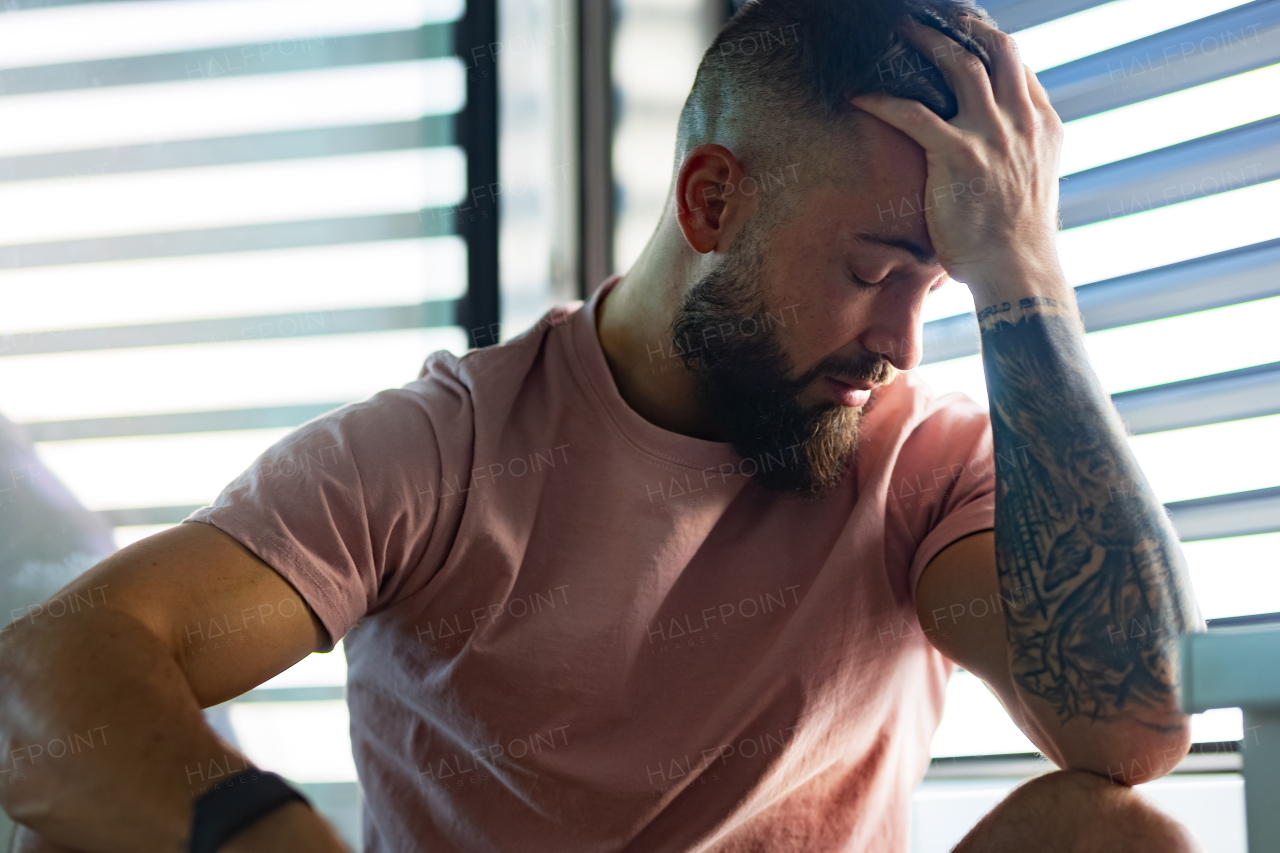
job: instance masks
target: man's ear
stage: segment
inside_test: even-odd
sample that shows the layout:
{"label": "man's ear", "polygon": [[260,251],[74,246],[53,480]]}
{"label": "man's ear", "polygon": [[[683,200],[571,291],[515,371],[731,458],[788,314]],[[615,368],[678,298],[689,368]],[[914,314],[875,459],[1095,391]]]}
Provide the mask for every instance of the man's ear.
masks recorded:
{"label": "man's ear", "polygon": [[718,249],[725,251],[737,229],[749,215],[748,200],[738,191],[745,173],[735,155],[721,144],[704,144],[692,150],[685,159],[678,174],[675,187],[679,225],[688,244],[702,255]]}

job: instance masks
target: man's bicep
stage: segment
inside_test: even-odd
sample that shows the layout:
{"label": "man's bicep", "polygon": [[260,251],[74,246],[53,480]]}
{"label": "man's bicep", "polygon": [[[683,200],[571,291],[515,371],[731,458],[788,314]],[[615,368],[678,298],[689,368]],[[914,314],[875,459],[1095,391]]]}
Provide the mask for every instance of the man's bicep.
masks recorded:
{"label": "man's bicep", "polygon": [[171,649],[202,707],[216,705],[250,690],[328,643],[328,633],[295,588],[282,576],[229,535],[208,523],[185,523],[135,543],[110,556],[77,579],[64,592],[77,591],[80,600],[96,595],[97,604],[136,618]]}
{"label": "man's bicep", "polygon": [[959,539],[938,553],[925,568],[918,582],[916,597],[917,614],[922,628],[941,654],[991,684],[995,680],[1009,681],[1008,650],[994,547],[994,531],[986,530]]}
{"label": "man's bicep", "polygon": [[1041,751],[1062,767],[1064,762],[1049,737],[1023,708],[1016,692],[1009,662],[1010,647],[1005,628],[1004,607],[1014,601],[1017,591],[1001,589],[996,565],[994,530],[985,530],[958,540],[937,554],[926,567],[918,581],[916,601],[921,626],[941,654],[981,679],[1001,703],[1014,722]]}

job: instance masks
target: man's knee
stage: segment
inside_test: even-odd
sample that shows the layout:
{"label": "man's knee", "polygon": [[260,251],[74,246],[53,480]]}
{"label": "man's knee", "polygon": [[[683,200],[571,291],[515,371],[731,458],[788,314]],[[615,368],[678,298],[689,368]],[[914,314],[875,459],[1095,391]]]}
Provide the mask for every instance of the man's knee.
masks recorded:
{"label": "man's knee", "polygon": [[1201,853],[1202,848],[1186,828],[1150,803],[1136,791],[1085,771],[1058,771],[1035,778],[1019,786],[978,823],[954,853],[988,853],[1032,849],[1068,853],[1102,850],[1123,850],[1127,853]]}

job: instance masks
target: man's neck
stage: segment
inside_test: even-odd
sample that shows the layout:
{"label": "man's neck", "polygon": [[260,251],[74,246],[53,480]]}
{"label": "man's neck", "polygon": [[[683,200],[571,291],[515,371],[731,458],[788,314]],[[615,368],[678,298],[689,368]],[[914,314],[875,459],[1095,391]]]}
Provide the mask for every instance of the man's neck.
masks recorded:
{"label": "man's neck", "polygon": [[670,329],[684,294],[683,278],[672,264],[662,263],[652,241],[629,272],[597,304],[595,327],[607,363],[623,400],[644,419],[665,430],[706,440],[722,441],[699,411],[695,378],[673,350]]}

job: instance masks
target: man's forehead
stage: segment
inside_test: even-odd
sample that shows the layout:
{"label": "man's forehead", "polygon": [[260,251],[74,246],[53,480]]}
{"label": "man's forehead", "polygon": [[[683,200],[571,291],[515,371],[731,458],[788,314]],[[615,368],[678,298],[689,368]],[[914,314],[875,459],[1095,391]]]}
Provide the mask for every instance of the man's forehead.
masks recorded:
{"label": "man's forehead", "polygon": [[[927,201],[924,178],[905,180],[902,172],[862,181],[836,180],[826,181],[807,195],[793,228],[812,234],[820,242],[837,245],[843,250],[861,252],[878,249],[900,250],[909,254],[919,263],[928,264],[935,262],[934,251],[928,232],[927,217],[932,215],[933,206]],[[894,166],[888,165],[876,168],[877,172],[894,173]]]}
{"label": "man's forehead", "polygon": [[925,217],[931,208],[926,199],[927,164],[923,148],[904,134],[865,112],[854,125],[858,139],[832,146],[830,168],[833,178],[824,194],[834,216],[831,223],[842,243],[849,243],[853,248],[879,245],[905,250],[922,263],[931,262],[933,253]]}

